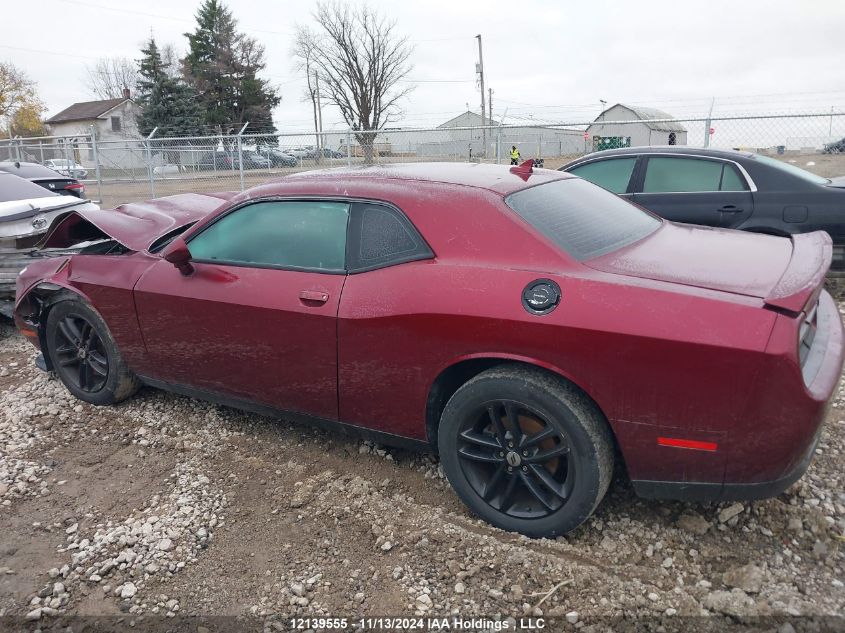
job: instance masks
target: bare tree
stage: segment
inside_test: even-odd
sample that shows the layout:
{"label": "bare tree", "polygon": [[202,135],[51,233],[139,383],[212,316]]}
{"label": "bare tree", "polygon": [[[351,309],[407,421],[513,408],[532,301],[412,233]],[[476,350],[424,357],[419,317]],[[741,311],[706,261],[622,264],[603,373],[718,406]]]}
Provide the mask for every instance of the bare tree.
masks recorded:
{"label": "bare tree", "polygon": [[92,65],[86,66],[87,74],[86,84],[92,94],[101,99],[113,99],[122,97],[124,88],[133,90],[138,80],[138,73],[136,63],[124,57],[115,57],[113,58],[100,58]]}
{"label": "bare tree", "polygon": [[400,114],[398,103],[413,90],[413,86],[401,87],[402,81],[411,70],[410,59],[413,49],[406,38],[395,34],[395,22],[389,21],[365,4],[355,7],[335,2],[319,2],[314,17],[320,28],[316,40],[314,62],[324,86],[328,101],[338,107],[347,124],[356,132],[355,137],[363,150],[365,162],[369,164],[373,161],[374,141],[379,129]]}
{"label": "bare tree", "polygon": [[305,99],[310,100],[312,105],[318,163],[321,158],[321,145],[319,131],[316,77],[317,73],[315,58],[317,54],[318,41],[314,32],[307,27],[298,26],[296,32],[292,53],[297,61],[296,70],[305,73],[306,81]]}
{"label": "bare tree", "polygon": [[165,73],[173,79],[182,78],[180,55],[172,43],[168,43],[160,46],[160,53],[164,67]]}

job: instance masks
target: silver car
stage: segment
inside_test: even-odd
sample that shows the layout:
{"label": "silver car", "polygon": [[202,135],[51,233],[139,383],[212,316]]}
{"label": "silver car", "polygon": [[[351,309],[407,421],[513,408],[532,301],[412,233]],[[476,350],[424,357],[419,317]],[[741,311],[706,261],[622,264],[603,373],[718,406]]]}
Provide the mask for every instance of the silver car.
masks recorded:
{"label": "silver car", "polygon": [[88,177],[88,171],[81,165],[71,160],[65,159],[50,159],[43,162],[44,166],[65,175],[75,178],[83,179]]}

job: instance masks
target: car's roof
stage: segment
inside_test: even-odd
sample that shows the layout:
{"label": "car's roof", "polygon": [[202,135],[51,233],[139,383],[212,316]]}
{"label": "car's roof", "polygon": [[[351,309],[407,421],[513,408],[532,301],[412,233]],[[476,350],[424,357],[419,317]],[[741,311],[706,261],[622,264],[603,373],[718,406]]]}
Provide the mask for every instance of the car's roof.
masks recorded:
{"label": "car's roof", "polygon": [[502,165],[475,163],[461,163],[441,162],[439,163],[401,163],[381,165],[333,168],[297,173],[271,182],[280,184],[306,180],[310,182],[326,181],[336,186],[339,181],[411,181],[471,187],[490,190],[505,195],[514,191],[538,184],[571,177],[567,174],[551,170],[534,168],[531,174],[520,174],[512,172],[509,167]]}
{"label": "car's roof", "polygon": [[66,177],[45,166],[39,164],[30,162],[0,162],[0,171],[11,173],[26,179],[59,178],[66,178]]}
{"label": "car's roof", "polygon": [[604,150],[588,154],[577,159],[570,164],[578,163],[599,158],[630,155],[657,154],[671,154],[690,155],[730,159],[735,160],[753,157],[753,152],[728,149],[698,148],[689,146],[667,145],[665,146],[642,146]]}

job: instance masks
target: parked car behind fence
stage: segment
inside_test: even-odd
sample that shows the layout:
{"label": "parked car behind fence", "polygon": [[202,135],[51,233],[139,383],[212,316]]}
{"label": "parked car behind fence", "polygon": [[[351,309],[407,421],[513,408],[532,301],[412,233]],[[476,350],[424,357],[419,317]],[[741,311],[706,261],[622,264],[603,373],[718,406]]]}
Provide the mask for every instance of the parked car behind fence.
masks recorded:
{"label": "parked car behind fence", "polygon": [[680,222],[784,236],[825,230],[832,238],[834,246],[833,268],[845,269],[845,177],[827,178],[815,175],[787,162],[752,152],[669,146],[665,147],[637,147],[596,152],[579,158],[559,169],[584,178],[644,207],[664,218]]}

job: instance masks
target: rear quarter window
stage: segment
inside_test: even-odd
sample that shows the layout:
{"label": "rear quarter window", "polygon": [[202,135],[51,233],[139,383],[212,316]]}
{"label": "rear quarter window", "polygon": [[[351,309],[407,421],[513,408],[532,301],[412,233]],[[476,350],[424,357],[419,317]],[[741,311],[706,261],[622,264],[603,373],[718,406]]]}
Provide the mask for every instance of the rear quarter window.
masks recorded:
{"label": "rear quarter window", "polygon": [[582,261],[603,255],[633,243],[647,236],[659,228],[661,221],[621,198],[589,182],[572,178],[550,182],[513,193],[505,198],[507,205],[534,228],[575,259]]}

